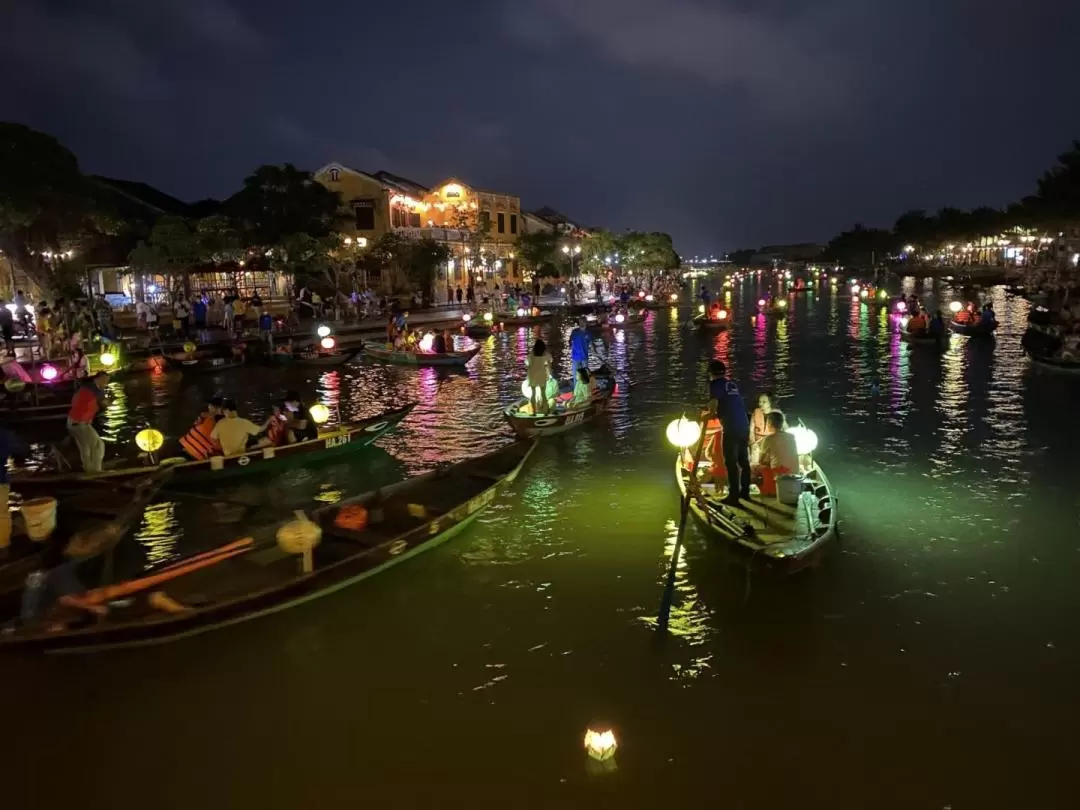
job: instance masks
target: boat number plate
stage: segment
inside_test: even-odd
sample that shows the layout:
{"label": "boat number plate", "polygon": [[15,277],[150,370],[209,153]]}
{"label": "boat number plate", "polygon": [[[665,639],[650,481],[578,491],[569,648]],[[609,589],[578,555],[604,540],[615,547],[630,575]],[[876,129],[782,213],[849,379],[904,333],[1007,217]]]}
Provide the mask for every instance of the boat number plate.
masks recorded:
{"label": "boat number plate", "polygon": [[236,462],[241,466],[247,466],[251,460],[249,456],[241,456]]}
{"label": "boat number plate", "polygon": [[350,438],[348,434],[344,434],[337,436],[332,436],[325,439],[325,448],[328,449],[344,445],[349,443]]}
{"label": "boat number plate", "polygon": [[223,364],[224,362],[224,358],[213,358],[212,361],[212,365],[214,366],[218,366]]}
{"label": "boat number plate", "polygon": [[386,428],[389,423],[385,421],[377,423],[364,428],[365,432],[377,432],[382,430]]}
{"label": "boat number plate", "polygon": [[568,425],[572,425],[576,424],[580,422],[584,419],[584,413],[579,413],[575,414],[572,414],[566,417],[565,424]]}

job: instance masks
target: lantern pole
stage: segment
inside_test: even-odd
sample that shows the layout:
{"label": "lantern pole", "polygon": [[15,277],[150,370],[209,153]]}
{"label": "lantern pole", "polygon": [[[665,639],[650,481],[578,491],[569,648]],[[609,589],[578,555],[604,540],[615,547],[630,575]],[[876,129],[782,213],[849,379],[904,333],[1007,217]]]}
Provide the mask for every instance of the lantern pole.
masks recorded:
{"label": "lantern pole", "polygon": [[698,469],[706,439],[708,419],[703,419],[702,427],[685,495],[682,500],[680,522],[667,579],[660,606],[657,623],[657,630],[666,633],[668,627],[671,605],[673,597],[677,566],[680,556],[691,499],[693,495],[692,491],[697,477]]}

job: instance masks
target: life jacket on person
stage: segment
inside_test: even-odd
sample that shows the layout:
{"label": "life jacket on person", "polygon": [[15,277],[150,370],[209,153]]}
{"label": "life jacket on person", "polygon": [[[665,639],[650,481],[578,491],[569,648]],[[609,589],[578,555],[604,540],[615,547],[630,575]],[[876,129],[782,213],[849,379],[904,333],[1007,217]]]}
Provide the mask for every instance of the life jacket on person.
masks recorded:
{"label": "life jacket on person", "polygon": [[192,427],[180,440],[180,444],[185,453],[194,460],[203,460],[214,455],[220,455],[222,451],[218,442],[211,437],[216,421],[212,415],[201,416]]}
{"label": "life jacket on person", "polygon": [[267,431],[267,438],[272,442],[274,446],[282,446],[288,443],[288,431],[285,423],[279,419],[275,418],[271,419]]}
{"label": "life jacket on person", "polygon": [[908,321],[908,331],[912,333],[920,333],[926,331],[928,324],[926,317],[921,313],[914,316]]}

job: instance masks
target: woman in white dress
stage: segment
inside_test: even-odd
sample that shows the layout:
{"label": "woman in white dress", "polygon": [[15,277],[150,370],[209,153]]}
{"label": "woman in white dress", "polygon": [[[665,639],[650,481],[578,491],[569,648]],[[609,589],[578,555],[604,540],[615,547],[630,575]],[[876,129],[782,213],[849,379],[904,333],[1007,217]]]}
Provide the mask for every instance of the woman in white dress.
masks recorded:
{"label": "woman in white dress", "polygon": [[531,390],[531,397],[534,414],[538,416],[548,412],[547,387],[552,362],[552,358],[543,340],[539,339],[535,342],[532,352],[528,358],[527,375],[527,380]]}

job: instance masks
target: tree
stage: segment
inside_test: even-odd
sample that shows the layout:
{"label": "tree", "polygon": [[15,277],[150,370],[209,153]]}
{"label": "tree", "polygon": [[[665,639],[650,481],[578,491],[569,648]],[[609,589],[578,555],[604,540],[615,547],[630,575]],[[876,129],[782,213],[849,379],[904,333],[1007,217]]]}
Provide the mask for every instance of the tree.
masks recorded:
{"label": "tree", "polygon": [[632,273],[672,269],[679,267],[679,258],[673,247],[671,237],[667,234],[659,232],[648,233],[633,231],[629,231],[618,237],[620,263],[625,270]]}
{"label": "tree", "polygon": [[1080,219],[1080,141],[1074,140],[1070,149],[1058,156],[1056,165],[1047,171],[1038,179],[1036,200],[1044,215],[1052,218],[1056,221]]}
{"label": "tree", "polygon": [[893,227],[893,233],[895,237],[895,250],[901,250],[905,246],[910,244],[916,247],[921,247],[934,238],[936,224],[932,218],[927,216],[926,210],[916,209],[905,212],[897,219]]}
{"label": "tree", "polygon": [[411,285],[426,299],[430,299],[433,293],[435,281],[439,267],[446,264],[450,256],[448,245],[426,238],[409,243],[404,253],[403,262],[405,275]]}
{"label": "tree", "polygon": [[315,239],[327,237],[345,222],[340,195],[317,182],[309,172],[301,171],[290,163],[283,166],[263,165],[244,181],[244,188],[225,203],[225,212],[238,222],[247,247],[267,249],[282,244],[293,235],[305,235]]}
{"label": "tree", "polygon": [[559,245],[559,235],[553,231],[542,230],[523,234],[518,239],[517,252],[522,262],[532,269],[534,276],[539,277],[558,274],[557,268]]}
{"label": "tree", "polygon": [[824,253],[824,258],[846,264],[872,266],[887,256],[896,238],[892,231],[873,228],[867,228],[857,223],[851,230],[842,233],[829,242]]}
{"label": "tree", "polygon": [[174,216],[163,216],[155,224],[148,238],[139,242],[129,255],[129,262],[131,266],[145,273],[166,275],[170,280],[171,291],[174,295],[179,290],[189,293],[188,274],[192,266],[200,262],[202,255],[196,231],[185,218]]}
{"label": "tree", "polygon": [[604,230],[598,230],[590,233],[588,237],[582,240],[581,245],[582,249],[581,262],[583,267],[598,270],[613,264],[619,248],[617,237],[613,234]]}
{"label": "tree", "polygon": [[78,258],[94,238],[115,231],[119,223],[81,171],[74,155],[53,137],[20,124],[0,122],[0,249],[13,265],[50,295],[77,293],[79,274]]}
{"label": "tree", "polygon": [[756,249],[739,249],[729,254],[728,258],[731,263],[737,267],[750,265],[752,259],[759,251]]}

